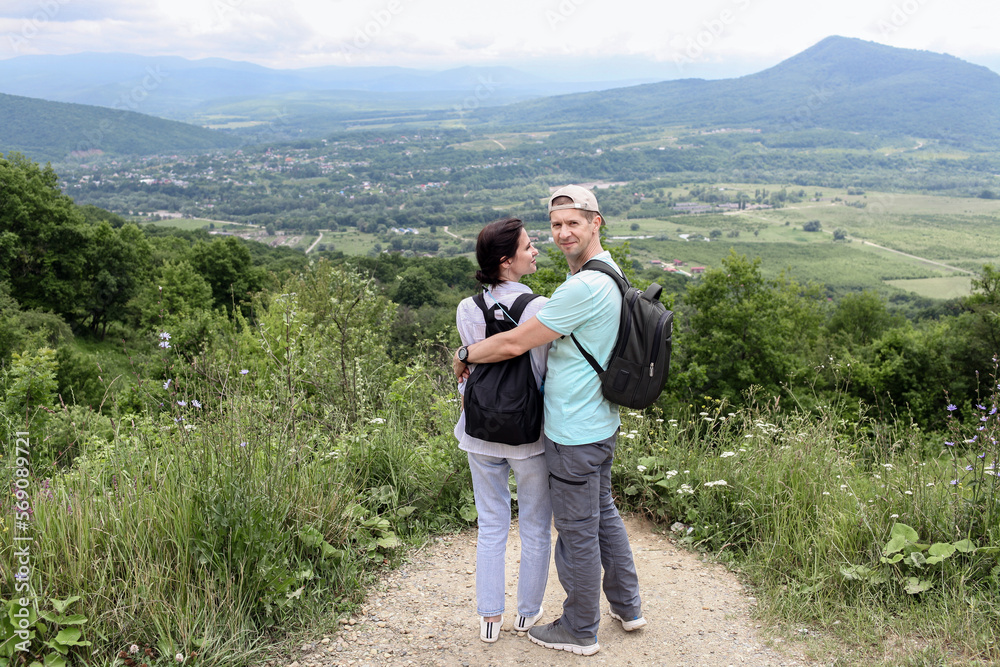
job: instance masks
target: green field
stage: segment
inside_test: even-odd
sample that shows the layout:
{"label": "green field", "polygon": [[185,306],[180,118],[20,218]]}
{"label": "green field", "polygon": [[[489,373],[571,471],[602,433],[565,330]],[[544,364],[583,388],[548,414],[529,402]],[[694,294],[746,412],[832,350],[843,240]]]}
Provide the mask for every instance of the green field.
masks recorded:
{"label": "green field", "polygon": [[971,291],[971,283],[968,277],[955,276],[947,278],[935,278],[904,280],[891,280],[885,282],[902,290],[912,292],[924,297],[938,299],[951,299],[969,295]]}
{"label": "green field", "polygon": [[[865,289],[883,291],[903,290],[931,298],[948,299],[970,294],[970,278],[986,263],[1000,263],[1000,200],[872,192],[848,195],[846,190],[817,187],[728,183],[711,187],[714,191],[754,193],[755,188],[804,190],[810,199],[780,208],[706,214],[680,214],[663,218],[629,218],[609,216],[607,231],[612,246],[628,238],[634,259],[647,269],[655,259],[667,264],[681,259],[683,271],[695,266],[716,267],[730,251],[761,259],[765,275],[776,276],[783,272],[800,282],[816,282],[826,285],[831,295]],[[351,256],[388,250],[395,235],[364,233],[348,228],[334,232],[324,231],[321,244]],[[467,225],[441,229],[420,228],[420,239],[440,242],[439,255],[457,255],[462,240],[474,240],[480,227]],[[216,229],[251,227],[201,219],[172,219],[146,223],[197,230],[214,222]],[[316,235],[287,232],[277,240],[283,245],[305,250],[317,239]],[[497,135],[497,141],[514,144],[534,140],[534,135]],[[495,207],[498,215],[524,207],[523,202],[503,202]],[[528,227],[542,238],[538,244],[544,250],[547,240],[543,224],[530,222]],[[676,198],[687,197],[688,189],[681,187],[662,190]],[[821,231],[804,232],[803,224],[819,220]],[[833,230],[843,230],[847,239],[834,241]],[[256,238],[270,244],[268,237]]]}

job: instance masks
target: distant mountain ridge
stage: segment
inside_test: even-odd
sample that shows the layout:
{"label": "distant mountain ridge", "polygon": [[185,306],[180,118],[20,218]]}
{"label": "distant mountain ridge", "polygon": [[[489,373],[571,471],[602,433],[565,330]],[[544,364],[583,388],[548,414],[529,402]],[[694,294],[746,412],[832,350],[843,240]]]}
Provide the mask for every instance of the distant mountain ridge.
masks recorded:
{"label": "distant mountain ridge", "polygon": [[832,36],[767,70],[734,79],[713,80],[691,79],[661,82],[594,93],[574,94],[524,102],[514,108],[480,109],[474,115],[483,122],[528,126],[537,129],[565,126],[615,127],[688,125],[698,127],[738,126],[780,131],[819,128],[924,137],[969,147],[1000,148],[1000,76],[989,69],[944,54],[895,48],[857,39]]}
{"label": "distant mountain ridge", "polygon": [[215,101],[311,92],[356,91],[391,93],[458,92],[468,95],[480,94],[482,104],[497,104],[528,97],[602,89],[653,80],[635,77],[629,82],[552,82],[510,67],[462,67],[439,71],[397,67],[346,67],[334,66],[284,70],[272,69],[250,63],[215,58],[194,60],[173,56],[154,57],[120,53],[83,53],[70,56],[24,56],[0,61],[0,92],[49,100],[120,108],[123,101],[132,110],[181,120],[189,110],[206,106]]}
{"label": "distant mountain ridge", "polygon": [[[799,54],[758,73],[722,80],[687,79],[532,99],[493,108],[510,92],[506,75],[526,86],[529,76],[504,68],[465,68],[433,73],[397,68],[320,68],[295,71],[295,82],[285,72],[219,59],[206,60],[121,58],[119,54],[88,54],[79,60],[94,70],[87,76],[86,67],[58,70],[69,61],[54,57],[23,57],[0,62],[0,90],[47,86],[74,98],[98,97],[114,109],[0,94],[0,152],[22,151],[34,159],[59,160],[74,153],[144,154],[231,147],[242,141],[233,135],[147,115],[158,104],[199,108],[205,123],[223,127],[249,126],[242,142],[261,141],[259,128],[270,129],[268,140],[319,136],[361,125],[364,117],[384,126],[388,117],[400,122],[436,124],[460,117],[463,124],[480,128],[610,130],[680,126],[709,129],[752,128],[779,134],[818,129],[935,141],[969,150],[1000,150],[1000,74],[948,55],[895,48],[851,38],[829,37]],[[289,86],[328,85],[333,76],[353,87],[353,91],[282,92]],[[261,98],[235,95],[254,86]],[[451,95],[433,93],[423,87],[451,88]],[[552,87],[547,81],[535,80],[540,90]],[[397,93],[376,92],[379,87],[396,88]],[[406,114],[408,107],[432,111]]]}
{"label": "distant mountain ridge", "polygon": [[144,154],[232,147],[238,145],[238,139],[220,132],[124,110],[118,111],[101,107],[53,102],[18,96],[0,94],[0,152],[6,154],[14,151],[23,153],[35,160],[61,160],[73,154],[109,153],[114,154]]}

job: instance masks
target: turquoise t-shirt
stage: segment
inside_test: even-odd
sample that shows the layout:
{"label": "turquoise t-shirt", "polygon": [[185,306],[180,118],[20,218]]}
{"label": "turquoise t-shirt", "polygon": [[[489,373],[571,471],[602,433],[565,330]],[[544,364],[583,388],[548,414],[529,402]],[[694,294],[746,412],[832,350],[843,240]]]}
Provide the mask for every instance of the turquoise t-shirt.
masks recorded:
{"label": "turquoise t-shirt", "polygon": [[[566,337],[555,340],[549,352],[544,392],[545,434],[552,440],[563,445],[578,445],[591,443],[608,438],[620,427],[619,407],[603,398],[599,377],[583,356],[568,334],[573,333],[585,349],[603,366],[608,364],[618,333],[622,296],[617,286],[610,277],[595,271],[580,271],[559,286],[536,317],[544,326]],[[621,273],[608,252],[604,251],[595,257],[608,263]]]}

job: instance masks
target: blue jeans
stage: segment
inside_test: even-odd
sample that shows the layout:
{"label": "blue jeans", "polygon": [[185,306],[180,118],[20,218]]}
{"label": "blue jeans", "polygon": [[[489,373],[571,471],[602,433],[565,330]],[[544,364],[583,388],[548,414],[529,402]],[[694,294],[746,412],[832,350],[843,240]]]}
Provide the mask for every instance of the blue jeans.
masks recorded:
{"label": "blue jeans", "polygon": [[555,550],[555,562],[559,579],[568,596],[563,605],[562,622],[575,637],[596,637],[600,616],[600,593],[602,587],[612,610],[626,620],[641,615],[641,602],[636,571],[627,533],[611,494],[611,470],[617,433],[609,438],[595,443],[571,446],[558,444],[545,436],[545,457],[548,465],[553,515],[558,535]]}
{"label": "blue jeans", "polygon": [[547,581],[551,550],[551,510],[545,456],[540,454],[526,459],[508,459],[469,453],[468,457],[472,476],[478,519],[476,573],[477,607],[479,615],[489,617],[502,614],[505,608],[505,553],[511,518],[511,500],[508,474],[513,470],[517,487],[521,548],[517,598],[517,612],[526,617],[537,615],[540,609]]}

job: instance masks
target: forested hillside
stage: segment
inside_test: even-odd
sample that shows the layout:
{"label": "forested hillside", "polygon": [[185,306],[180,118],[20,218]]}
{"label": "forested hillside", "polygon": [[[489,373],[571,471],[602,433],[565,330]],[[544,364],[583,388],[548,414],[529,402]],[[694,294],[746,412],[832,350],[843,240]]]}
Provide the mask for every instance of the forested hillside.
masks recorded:
{"label": "forested hillside", "polygon": [[476,112],[476,117],[495,124],[542,129],[569,127],[612,128],[689,125],[696,127],[723,126],[788,131],[815,129],[871,133],[887,137],[909,136],[939,140],[950,145],[979,149],[1000,147],[1000,76],[984,67],[973,65],[947,55],[893,48],[856,39],[831,37],[767,70],[736,79],[718,80],[678,80],[592,93],[561,96]]}
{"label": "forested hillside", "polygon": [[[0,93],[0,153],[22,152],[38,160],[65,160],[72,154],[91,154],[140,155],[237,146],[238,141],[230,136],[195,126],[136,113],[124,101],[119,110],[75,104],[52,102]],[[139,89],[143,97],[150,92]]]}

